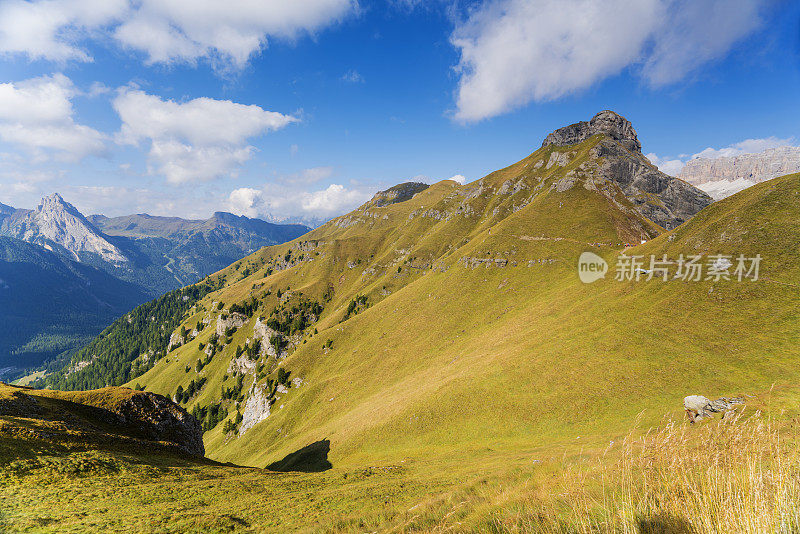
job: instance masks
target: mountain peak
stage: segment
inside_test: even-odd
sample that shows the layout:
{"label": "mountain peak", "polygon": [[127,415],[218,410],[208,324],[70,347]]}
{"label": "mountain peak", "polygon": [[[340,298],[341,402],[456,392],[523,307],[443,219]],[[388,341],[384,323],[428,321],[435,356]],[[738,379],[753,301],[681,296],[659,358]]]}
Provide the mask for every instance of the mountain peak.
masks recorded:
{"label": "mountain peak", "polygon": [[638,139],[636,132],[630,121],[612,110],[605,110],[598,113],[589,121],[583,121],[560,128],[549,134],[542,143],[542,147],[552,145],[565,146],[579,143],[596,134],[603,134],[618,142],[631,151],[641,153],[641,144]]}
{"label": "mountain peak", "polygon": [[73,205],[63,199],[63,197],[58,193],[54,193],[42,198],[38,207],[38,211],[42,213],[54,211],[65,211],[76,217],[83,219],[84,217]]}
{"label": "mountain peak", "polygon": [[410,200],[413,196],[429,187],[429,185],[421,182],[405,182],[396,185],[386,190],[377,192],[368,203],[377,207],[381,207]]}
{"label": "mountain peak", "polygon": [[120,264],[128,261],[120,249],[108,241],[104,235],[71,204],[67,202],[57,193],[44,197],[35,211],[25,211],[9,223],[4,225],[3,230],[4,235],[30,242],[49,246],[55,244],[69,252],[76,259],[80,259],[80,255],[85,252],[96,254],[106,261],[116,264]]}

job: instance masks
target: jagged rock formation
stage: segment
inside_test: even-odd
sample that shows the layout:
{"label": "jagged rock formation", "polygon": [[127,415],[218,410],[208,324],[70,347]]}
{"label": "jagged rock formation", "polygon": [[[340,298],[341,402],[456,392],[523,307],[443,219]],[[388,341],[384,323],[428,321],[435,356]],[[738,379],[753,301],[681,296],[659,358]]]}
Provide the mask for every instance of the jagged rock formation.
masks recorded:
{"label": "jagged rock formation", "polygon": [[382,207],[410,200],[413,196],[429,187],[427,184],[419,182],[406,182],[394,186],[384,191],[380,191],[374,195],[372,199],[365,206]]}
{"label": "jagged rock formation", "polygon": [[0,203],[0,224],[2,224],[3,220],[14,213],[16,211],[13,207]]}
{"label": "jagged rock formation", "polygon": [[599,177],[617,184],[624,194],[644,216],[667,229],[672,229],[686,221],[713,201],[710,196],[686,182],[664,174],[649,162],[641,153],[641,145],[634,129],[628,120],[612,111],[599,112],[590,122],[580,122],[557,130],[548,135],[541,146],[565,147],[579,143],[599,134],[605,136],[593,150],[593,156],[602,161],[596,171]]}
{"label": "jagged rock formation", "polygon": [[246,316],[236,312],[228,314],[224,319],[222,315],[217,318],[216,327],[216,333],[220,336],[224,336],[227,329],[232,328],[240,328],[249,320]]}
{"label": "jagged rock formation", "polygon": [[715,158],[696,158],[688,161],[679,174],[680,178],[696,186],[710,194],[715,199],[723,198],[760,182],[800,171],[800,147],[780,147],[753,154],[744,154],[736,156]]}
{"label": "jagged rock formation", "polygon": [[120,264],[130,261],[120,249],[112,243],[100,232],[72,205],[64,200],[58,193],[44,198],[36,210],[16,210],[4,219],[0,230],[0,234],[44,246],[50,250],[55,245],[72,254],[76,260],[80,260],[85,253],[95,254],[104,261],[114,264]]}
{"label": "jagged rock formation", "polygon": [[242,422],[238,432],[241,436],[258,423],[270,416],[271,399],[265,394],[262,388],[258,387],[253,387],[250,392],[245,404]]}

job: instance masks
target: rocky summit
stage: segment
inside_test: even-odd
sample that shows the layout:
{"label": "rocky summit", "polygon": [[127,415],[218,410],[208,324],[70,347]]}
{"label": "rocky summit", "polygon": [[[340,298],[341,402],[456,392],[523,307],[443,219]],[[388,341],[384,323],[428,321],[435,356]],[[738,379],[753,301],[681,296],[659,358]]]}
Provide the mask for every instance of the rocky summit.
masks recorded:
{"label": "rocky summit", "polygon": [[88,254],[114,265],[126,263],[128,259],[122,251],[108,240],[71,204],[65,201],[57,192],[43,199],[36,210],[17,210],[4,219],[0,230],[0,234],[38,244],[50,249],[57,248],[78,261]]}
{"label": "rocky summit", "polygon": [[615,112],[607,110],[596,114],[589,122],[583,121],[555,130],[546,137],[541,146],[567,147],[581,143],[597,135],[602,136],[600,141],[591,151],[598,164],[596,171],[599,177],[615,183],[641,214],[666,229],[673,229],[713,202],[710,196],[694,186],[659,171],[641,152],[641,144],[631,122]]}

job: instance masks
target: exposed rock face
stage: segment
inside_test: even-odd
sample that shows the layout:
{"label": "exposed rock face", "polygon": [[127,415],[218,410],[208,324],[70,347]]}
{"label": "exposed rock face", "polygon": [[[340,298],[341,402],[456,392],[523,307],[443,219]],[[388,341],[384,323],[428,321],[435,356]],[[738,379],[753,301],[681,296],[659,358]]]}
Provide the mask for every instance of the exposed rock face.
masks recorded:
{"label": "exposed rock face", "polygon": [[242,422],[239,429],[239,435],[243,434],[258,423],[270,416],[270,400],[261,387],[256,387],[251,390],[245,405]]}
{"label": "exposed rock face", "polygon": [[780,176],[800,172],[800,147],[779,147],[758,153],[716,158],[698,158],[688,161],[679,174],[680,178],[704,190],[716,199],[723,198],[757,183]]}
{"label": "exposed rock face", "polygon": [[241,328],[246,323],[248,319],[245,315],[238,313],[229,313],[224,320],[221,314],[217,319],[216,328],[217,335],[224,336],[227,329],[230,328]]}
{"label": "exposed rock face", "polygon": [[[548,135],[542,146],[568,146],[582,142],[597,134],[606,136],[592,149],[592,156],[600,163],[591,172],[595,174],[594,180],[600,183],[606,181],[615,183],[641,214],[667,229],[672,229],[686,221],[713,201],[710,196],[689,184],[661,172],[642,155],[640,142],[634,129],[628,120],[612,111],[604,111],[599,113],[588,122],[581,122],[557,130]],[[560,151],[551,153],[546,169],[556,165],[566,165],[569,160],[566,153]],[[560,189],[568,189],[573,179],[559,185]]]}
{"label": "exposed rock face", "polygon": [[684,406],[687,416],[691,423],[713,417],[713,413],[725,413],[744,403],[743,398],[727,398],[723,397],[712,401],[703,396],[697,395],[691,395],[684,398]]}
{"label": "exposed rock face", "polygon": [[686,221],[702,209],[713,202],[711,197],[697,188],[683,181],[667,175],[656,168],[639,152],[630,152],[617,143],[605,138],[593,149],[597,157],[603,159],[600,168],[601,176],[616,183],[625,195],[644,216],[667,229],[672,229]]}
{"label": "exposed rock face", "polygon": [[[109,441],[130,440],[144,448],[156,442],[166,443],[189,455],[204,456],[203,432],[200,422],[175,403],[165,397],[149,392],[136,392],[120,388],[108,388],[94,392],[99,399],[119,398],[118,401],[96,404],[55,392],[43,394],[39,391],[26,388],[17,388],[0,383],[0,416],[8,416],[45,421],[57,421],[60,425],[54,426],[49,434],[50,438],[57,437],[64,432],[72,433],[70,439],[77,435],[84,439],[102,444]],[[44,403],[42,397],[49,397]],[[107,426],[115,430],[109,432]]]}
{"label": "exposed rock face", "polygon": [[16,211],[13,207],[0,203],[0,224],[1,224],[3,220],[7,217],[11,215]]}
{"label": "exposed rock face", "polygon": [[392,187],[389,189],[376,193],[372,199],[368,202],[367,206],[382,207],[410,200],[413,196],[429,187],[427,184],[419,182],[405,182]]}
{"label": "exposed rock face", "polygon": [[80,260],[82,252],[96,254],[105,261],[116,264],[126,263],[128,260],[121,250],[111,243],[73,206],[65,201],[57,193],[43,199],[36,210],[17,210],[12,214],[4,218],[0,234],[30,242],[48,246],[54,244],[64,248]]}
{"label": "exposed rock face", "polygon": [[551,145],[566,146],[579,143],[597,134],[603,134],[618,142],[630,151],[641,152],[641,145],[632,124],[626,119],[613,111],[605,110],[595,115],[589,122],[583,121],[558,129],[547,136],[542,144],[543,147]]}
{"label": "exposed rock face", "polygon": [[124,401],[116,408],[115,413],[119,418],[121,423],[135,426],[148,440],[172,442],[186,453],[197,456],[203,456],[205,452],[202,436],[203,432],[200,422],[179,406],[163,396],[148,392],[141,392]]}

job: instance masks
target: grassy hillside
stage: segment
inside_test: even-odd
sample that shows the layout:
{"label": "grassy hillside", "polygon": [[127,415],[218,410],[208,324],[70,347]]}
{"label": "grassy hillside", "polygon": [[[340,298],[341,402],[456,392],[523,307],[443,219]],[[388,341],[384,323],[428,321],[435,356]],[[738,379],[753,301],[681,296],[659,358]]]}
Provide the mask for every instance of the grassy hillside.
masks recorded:
{"label": "grassy hillside", "polygon": [[[800,173],[765,182],[706,208],[689,222],[668,233],[640,216],[614,184],[597,181],[591,172],[593,139],[574,147],[545,147],[520,162],[467,186],[445,181],[417,193],[412,199],[380,207],[371,202],[289,244],[265,248],[207,279],[213,290],[177,311],[167,353],[128,385],[171,396],[203,422],[206,455],[215,461],[293,471],[288,473],[166,459],[161,455],[76,451],[41,462],[63,472],[79,458],[99,454],[113,466],[84,477],[79,472],[54,481],[51,467],[14,471],[13,454],[0,463],[0,524],[19,530],[222,531],[307,531],[670,532],[793,531],[800,522],[796,423],[800,414],[797,359],[800,336],[798,282]],[[706,268],[715,254],[730,256],[732,274],[739,255],[762,257],[757,278],[684,281],[669,264],[666,281],[650,274],[649,256],[674,260],[699,254]],[[682,398],[688,394],[743,396],[746,404],[733,418],[690,426],[683,417]],[[578,257],[589,250],[610,262],[607,276],[589,285],[578,280]],[[615,280],[619,254],[643,259],[631,280]]]}
{"label": "grassy hillside", "polygon": [[[313,442],[330,439],[330,460],[335,467],[424,458],[472,457],[482,451],[509,451],[555,447],[577,442],[597,446],[623,435],[641,412],[646,422],[654,423],[693,392],[711,396],[764,390],[774,382],[797,380],[796,355],[798,297],[783,285],[798,279],[796,251],[782,246],[799,235],[793,217],[798,176],[779,179],[712,206],[686,225],[656,238],[663,230],[640,216],[612,182],[597,181],[590,150],[600,139],[596,137],[573,147],[546,147],[517,163],[466,186],[441,181],[405,202],[379,207],[369,204],[312,232],[299,241],[264,249],[223,271],[226,287],[207,296],[185,319],[186,329],[201,320],[213,325],[234,306],[256,298],[256,309],[208,355],[205,349],[215,333],[209,328],[159,362],[137,381],[151,391],[171,395],[201,383],[184,399],[187,409],[213,409],[220,421],[204,437],[211,458],[263,467]],[[637,254],[752,253],[758,248],[763,258],[761,279],[753,282],[614,281],[614,264],[619,253]],[[267,319],[279,304],[278,289],[290,304],[299,294],[325,305],[318,321],[290,339],[286,358],[259,353],[248,367],[236,354],[253,344],[257,319]],[[583,251],[592,251],[612,262],[607,278],[584,286],[577,278],[577,258]],[[263,390],[270,415],[242,433],[238,414],[265,414],[250,399]],[[284,392],[276,391],[278,368],[295,380]]]}

